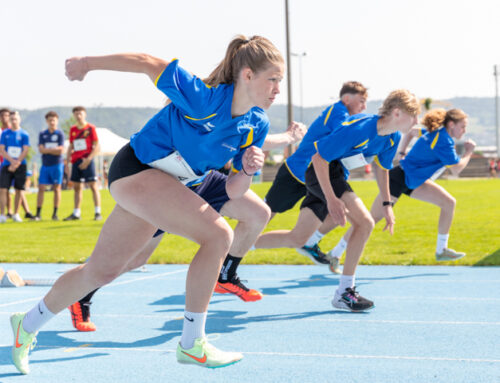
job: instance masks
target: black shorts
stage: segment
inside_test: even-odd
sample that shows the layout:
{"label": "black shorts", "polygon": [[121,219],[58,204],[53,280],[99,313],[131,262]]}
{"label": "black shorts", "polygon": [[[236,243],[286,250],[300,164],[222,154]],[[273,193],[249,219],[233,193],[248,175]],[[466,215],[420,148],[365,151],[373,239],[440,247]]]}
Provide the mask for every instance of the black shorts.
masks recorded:
{"label": "black shorts", "polygon": [[[310,166],[306,172],[305,178],[306,180],[307,194],[301,205],[301,209],[306,207],[311,209],[318,218],[323,222],[328,214],[328,209],[325,197],[315,173],[313,166]],[[329,171],[330,181],[334,192],[337,198],[341,198],[345,192],[353,192],[353,190],[347,181],[345,180],[343,168],[339,161],[332,161],[329,165]]]}
{"label": "black shorts", "polygon": [[92,159],[87,168],[82,170],[78,166],[82,163],[83,159],[79,159],[74,163],[72,164],[71,175],[70,180],[74,182],[92,182],[97,180],[94,161]]}
{"label": "black shorts", "polygon": [[278,171],[271,187],[267,193],[265,199],[265,201],[273,213],[282,213],[292,208],[300,199],[306,195],[306,186],[293,176],[284,162]]}
{"label": "black shorts", "polygon": [[8,171],[8,166],[2,166],[0,173],[0,188],[6,189],[10,189],[14,180],[14,188],[18,190],[25,190],[25,184],[26,180],[27,168],[26,164],[22,164],[13,172]]}
{"label": "black shorts", "polygon": [[152,169],[152,167],[146,164],[141,163],[138,158],[137,158],[133,149],[128,142],[125,146],[120,149],[113,159],[110,166],[108,176],[108,189],[114,181],[125,177],[133,175],[145,170]]}
{"label": "black shorts", "polygon": [[399,198],[403,193],[410,196],[414,189],[408,188],[405,181],[405,175],[404,171],[401,166],[397,166],[389,171],[389,177],[390,195]]}

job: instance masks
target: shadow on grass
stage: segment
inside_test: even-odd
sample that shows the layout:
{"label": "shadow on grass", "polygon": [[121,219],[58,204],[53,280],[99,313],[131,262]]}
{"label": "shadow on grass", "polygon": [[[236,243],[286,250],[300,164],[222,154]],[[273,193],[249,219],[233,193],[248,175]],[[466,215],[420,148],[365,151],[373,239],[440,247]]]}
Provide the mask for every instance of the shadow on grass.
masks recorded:
{"label": "shadow on grass", "polygon": [[500,249],[497,249],[496,251],[485,257],[474,264],[474,266],[500,266]]}

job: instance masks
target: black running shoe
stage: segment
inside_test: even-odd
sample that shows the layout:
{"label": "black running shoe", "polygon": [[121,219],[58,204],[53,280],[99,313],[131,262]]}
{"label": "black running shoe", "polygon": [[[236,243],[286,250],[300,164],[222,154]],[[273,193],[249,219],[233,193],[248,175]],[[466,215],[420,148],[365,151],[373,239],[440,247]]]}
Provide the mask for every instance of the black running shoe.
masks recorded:
{"label": "black running shoe", "polygon": [[320,265],[322,264],[329,265],[330,261],[326,254],[321,251],[317,243],[315,245],[311,247],[305,246],[296,249],[299,253],[308,257],[316,264]]}
{"label": "black running shoe", "polygon": [[95,213],[94,219],[95,221],[99,221],[103,219],[102,215],[99,213]]}
{"label": "black running shoe", "polygon": [[29,212],[27,212],[26,214],[25,212],[25,217],[23,218],[28,219],[34,220],[36,217]]}
{"label": "black running shoe", "polygon": [[371,301],[359,295],[359,293],[355,290],[356,286],[352,288],[347,288],[344,293],[340,294],[338,288],[334,297],[331,302],[333,307],[338,309],[347,310],[353,312],[361,312],[370,309],[374,307],[374,303]]}
{"label": "black running shoe", "polygon": [[59,217],[55,214],[52,216],[52,220],[55,221],[59,221]]}
{"label": "black running shoe", "polygon": [[71,215],[65,218],[64,217],[64,221],[80,220],[82,218],[79,216],[77,216],[73,214],[71,214]]}

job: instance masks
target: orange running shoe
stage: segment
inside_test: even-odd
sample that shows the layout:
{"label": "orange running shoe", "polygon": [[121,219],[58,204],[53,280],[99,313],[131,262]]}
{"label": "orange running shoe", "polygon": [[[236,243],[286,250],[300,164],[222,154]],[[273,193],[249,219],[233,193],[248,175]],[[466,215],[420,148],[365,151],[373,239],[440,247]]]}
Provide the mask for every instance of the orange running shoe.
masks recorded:
{"label": "orange running shoe", "polygon": [[230,293],[238,296],[242,300],[246,302],[251,301],[257,301],[262,299],[263,294],[258,291],[253,289],[249,289],[242,283],[237,275],[234,275],[230,281],[223,283],[217,282],[214,292],[222,294]]}
{"label": "orange running shoe", "polygon": [[96,331],[96,325],[90,321],[90,311],[89,307],[90,303],[81,304],[80,302],[76,302],[68,307],[71,314],[72,323],[75,329],[79,331],[84,332]]}

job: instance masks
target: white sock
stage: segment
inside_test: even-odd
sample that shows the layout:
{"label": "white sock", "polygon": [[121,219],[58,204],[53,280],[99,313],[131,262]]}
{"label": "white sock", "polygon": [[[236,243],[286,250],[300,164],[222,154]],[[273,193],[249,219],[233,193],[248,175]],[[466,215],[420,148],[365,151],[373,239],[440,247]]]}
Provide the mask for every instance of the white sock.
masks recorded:
{"label": "white sock", "polygon": [[100,206],[96,206],[95,209],[95,213],[97,214],[101,214],[101,208]]}
{"label": "white sock", "polygon": [[42,299],[37,305],[27,312],[22,324],[24,330],[29,333],[34,333],[38,331],[43,325],[56,315],[49,310]]}
{"label": "white sock", "polygon": [[439,254],[443,252],[444,248],[447,248],[448,244],[449,234],[438,234],[437,239],[436,253]]}
{"label": "white sock", "polygon": [[324,236],[324,234],[320,233],[319,230],[316,230],[315,232],[308,240],[305,244],[305,246],[310,247],[312,247],[318,243]]}
{"label": "white sock", "polygon": [[347,288],[353,288],[355,284],[355,275],[350,275],[352,276],[346,275],[341,275],[339,282],[338,290],[340,294],[344,293]]}
{"label": "white sock", "polygon": [[330,249],[329,255],[336,258],[340,259],[342,255],[346,249],[347,245],[347,243],[344,238],[345,237],[342,237],[338,244],[331,250]]}
{"label": "white sock", "polygon": [[183,329],[180,342],[181,346],[185,349],[189,349],[193,347],[195,339],[205,337],[205,327],[207,312],[201,313],[194,313],[186,311],[185,310],[184,315]]}
{"label": "white sock", "polygon": [[255,245],[251,245],[253,246],[249,249],[249,251],[253,250],[257,250],[256,249]]}
{"label": "white sock", "polygon": [[79,217],[80,217],[81,213],[81,209],[77,208],[79,209],[74,209],[73,211],[73,215]]}

